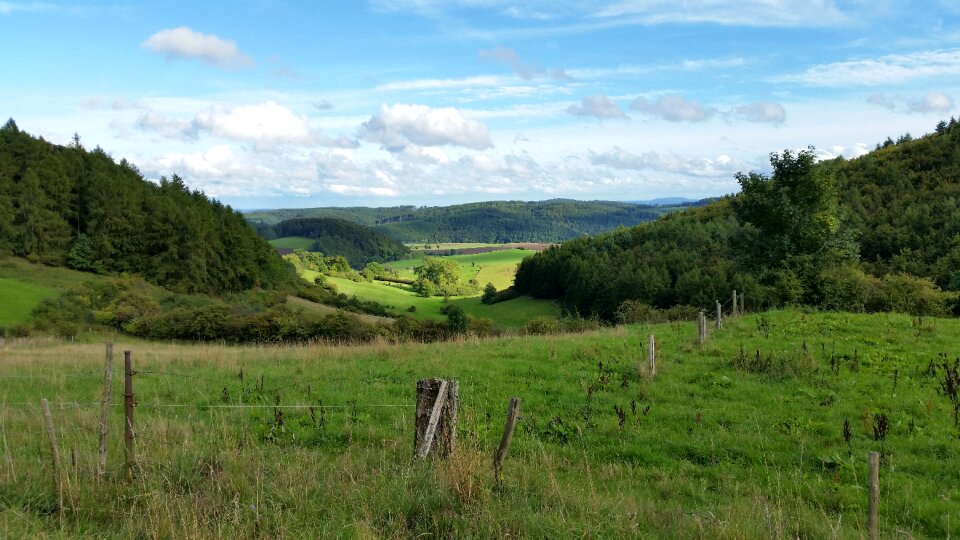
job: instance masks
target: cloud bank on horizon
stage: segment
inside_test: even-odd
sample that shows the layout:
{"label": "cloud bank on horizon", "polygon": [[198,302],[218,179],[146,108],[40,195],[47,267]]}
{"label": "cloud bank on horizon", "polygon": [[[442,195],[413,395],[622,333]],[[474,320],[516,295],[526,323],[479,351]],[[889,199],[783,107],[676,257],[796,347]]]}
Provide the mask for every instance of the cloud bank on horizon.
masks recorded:
{"label": "cloud bank on horizon", "polygon": [[664,0],[370,0],[365,3],[231,3],[172,8],[156,3],[95,7],[55,2],[0,1],[0,47],[8,51],[0,98],[22,129],[63,144],[76,132],[87,147],[98,146],[137,165],[149,179],[177,173],[190,185],[239,208],[345,205],[444,204],[476,200],[570,198],[637,200],[669,196],[706,197],[737,191],[736,171],[766,170],[769,152],[816,146],[822,157],[858,157],[889,136],[929,133],[937,122],[954,114],[960,89],[960,10],[947,0],[933,0],[921,9],[905,0],[871,3],[854,0],[717,0],[681,3]]}

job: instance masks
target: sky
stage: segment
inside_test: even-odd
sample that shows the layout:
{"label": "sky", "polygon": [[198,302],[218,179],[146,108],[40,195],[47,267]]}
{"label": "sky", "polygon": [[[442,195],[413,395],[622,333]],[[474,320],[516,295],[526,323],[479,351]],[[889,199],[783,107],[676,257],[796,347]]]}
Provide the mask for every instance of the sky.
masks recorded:
{"label": "sky", "polygon": [[770,152],[814,147],[821,158],[862,156],[888,137],[925,134],[960,110],[960,2],[953,0],[527,0],[377,0],[325,1],[233,0],[229,2],[75,2],[0,0],[0,117],[12,117],[22,130],[65,145],[76,132],[86,148],[101,147],[116,159],[126,158],[150,180],[177,174],[190,186],[239,209],[329,206],[439,205],[488,200],[701,198],[737,192],[736,172],[768,171]]}

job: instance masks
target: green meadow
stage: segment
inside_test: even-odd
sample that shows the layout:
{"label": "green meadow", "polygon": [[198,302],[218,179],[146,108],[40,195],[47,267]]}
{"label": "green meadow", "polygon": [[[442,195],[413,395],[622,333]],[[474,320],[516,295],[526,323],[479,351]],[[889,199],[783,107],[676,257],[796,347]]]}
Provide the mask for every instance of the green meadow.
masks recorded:
{"label": "green meadow", "polygon": [[278,238],[269,241],[269,243],[275,247],[281,248],[311,250],[316,241],[314,239],[303,237],[284,237]]}
{"label": "green meadow", "polygon": [[[23,339],[0,349],[0,442],[0,537],[204,538],[208,537],[345,538],[859,538],[866,537],[868,452],[881,452],[880,536],[941,539],[960,534],[960,430],[942,385],[960,345],[960,320],[785,310],[731,318],[699,347],[694,323],[627,326],[580,334],[475,339],[429,344],[334,346],[223,346],[211,344],[117,343],[115,350],[132,349],[136,406],[133,481],[123,481],[122,407],[111,407],[107,473],[101,482],[94,479],[104,346]],[[452,460],[412,458],[415,381],[431,376],[459,380],[458,451]],[[64,469],[63,511],[58,513],[47,439],[37,406],[41,396],[50,400]],[[490,460],[502,434],[507,400],[518,395],[522,411],[499,486],[493,480]],[[657,375],[648,372],[648,335],[657,337]],[[113,404],[121,402],[122,376],[114,363]]]}

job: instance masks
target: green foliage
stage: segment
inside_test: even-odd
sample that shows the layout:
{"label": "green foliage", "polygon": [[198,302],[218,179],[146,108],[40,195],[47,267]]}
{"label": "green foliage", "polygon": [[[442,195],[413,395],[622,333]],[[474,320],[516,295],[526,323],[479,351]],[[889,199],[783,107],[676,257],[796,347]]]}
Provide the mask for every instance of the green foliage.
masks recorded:
{"label": "green foliage", "polygon": [[[960,304],[938,291],[960,291],[960,178],[960,123],[952,122],[921,138],[905,137],[861,158],[814,163],[812,150],[771,155],[772,177],[754,173],[737,175],[744,192],[702,207],[667,216],[655,222],[571,241],[538,254],[520,264],[514,286],[520,294],[559,299],[568,312],[613,321],[622,302],[632,300],[660,309],[682,304],[709,309],[715,300],[724,300],[733,289],[746,293],[749,308],[756,309],[777,305],[804,304],[844,310],[902,310],[913,313],[941,313],[945,302],[960,313]],[[900,288],[906,290],[905,301],[886,291]],[[908,276],[933,280],[924,283]]]}
{"label": "green foliage", "polygon": [[478,290],[477,286],[471,283],[465,284],[461,282],[458,266],[456,262],[442,258],[426,257],[421,265],[415,267],[413,271],[416,277],[412,287],[417,294],[424,297],[437,296],[458,296],[475,294]]}
{"label": "green foliage", "polygon": [[493,303],[497,295],[497,290],[493,283],[487,283],[483,291],[481,298],[481,302],[485,304],[489,304]]}
{"label": "green foliage", "polygon": [[[269,240],[291,238],[306,239],[310,242],[308,250],[342,256],[355,268],[362,268],[366,263],[375,262],[380,263],[400,259],[409,254],[410,250],[401,243],[380,232],[354,222],[336,218],[299,218],[283,221],[271,226],[261,224],[256,227],[259,234]],[[281,242],[274,241],[278,246]]]}
{"label": "green foliage", "polygon": [[12,121],[0,129],[0,255],[9,252],[50,265],[66,264],[92,271],[136,273],[157,284],[184,292],[224,293],[293,283],[294,274],[267,243],[256,236],[240,214],[197,191],[190,191],[179,177],[162,178],[158,186],[144,179],[137,169],[123,159],[118,164],[100,148],[88,152],[79,143],[63,148],[21,132]]}
{"label": "green foliage", "polygon": [[451,305],[446,309],[447,319],[447,325],[450,332],[455,335],[461,335],[466,333],[468,328],[468,322],[467,315],[461,307],[455,305]]}
{"label": "green foliage", "polygon": [[[419,243],[466,242],[499,243],[524,242],[553,243],[587,235],[597,234],[622,225],[631,226],[654,219],[674,209],[620,202],[556,199],[536,202],[508,201],[481,202],[443,207],[422,207],[406,206],[382,208],[338,208],[284,209],[249,213],[246,217],[260,229],[268,230],[271,225],[293,218],[337,218],[361,224],[401,241]],[[321,250],[332,253],[341,253],[335,250]]]}

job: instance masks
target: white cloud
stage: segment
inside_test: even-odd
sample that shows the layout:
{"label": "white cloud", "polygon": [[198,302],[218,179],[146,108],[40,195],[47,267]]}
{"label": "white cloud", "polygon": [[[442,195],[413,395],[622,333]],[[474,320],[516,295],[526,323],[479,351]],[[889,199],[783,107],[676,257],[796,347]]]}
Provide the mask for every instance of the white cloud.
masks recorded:
{"label": "white cloud", "polygon": [[904,83],[913,79],[941,76],[954,76],[960,73],[960,49],[950,50],[928,51],[905,54],[892,54],[873,59],[858,59],[812,66],[800,73],[786,75],[774,78],[773,82],[790,82],[813,86],[836,86],[840,87],[857,86],[872,86]]}
{"label": "white cloud", "polygon": [[722,154],[713,158],[696,158],[686,157],[671,153],[660,153],[652,151],[641,154],[634,154],[615,146],[613,150],[600,154],[589,152],[591,164],[606,166],[618,169],[665,172],[700,177],[731,177],[735,172],[749,168],[745,162],[734,159],[727,155]]}
{"label": "white cloud", "polygon": [[522,60],[519,54],[514,50],[504,46],[498,46],[491,49],[480,51],[479,56],[482,60],[498,62],[506,65],[519,77],[524,80],[530,80],[541,77],[548,77],[560,80],[572,80],[572,77],[562,69],[558,69],[546,70],[536,65],[528,63]]}
{"label": "white cloud", "polygon": [[316,145],[339,148],[356,148],[357,142],[343,136],[332,138],[313,128],[305,115],[298,115],[289,109],[273,101],[258,104],[229,107],[221,105],[214,105],[200,111],[189,121],[170,117],[151,111],[141,115],[134,125],[141,130],[156,133],[168,138],[181,140],[194,139],[204,133],[225,139],[252,142],[262,146],[276,144]]}
{"label": "white cloud", "polygon": [[361,126],[359,136],[366,140],[379,143],[386,149],[396,152],[411,144],[422,146],[438,146],[449,145],[481,150],[491,147],[492,143],[486,125],[481,122],[464,117],[456,108],[433,108],[422,105],[410,104],[397,104],[390,106],[383,104],[379,113],[373,116]]}
{"label": "white cloud", "polygon": [[49,11],[56,10],[58,6],[49,3],[31,2],[26,3],[16,2],[0,1],[0,15],[7,15],[19,12],[30,13]]}
{"label": "white cloud", "polygon": [[777,103],[769,101],[759,101],[733,109],[732,114],[736,117],[751,122],[759,123],[782,124],[786,118],[786,112],[783,106]]}
{"label": "white cloud", "polygon": [[630,109],[652,116],[673,122],[701,122],[709,119],[716,111],[705,107],[698,103],[686,100],[677,94],[660,97],[656,102],[651,102],[640,96],[631,103]]}
{"label": "white cloud", "polygon": [[576,116],[589,117],[594,117],[599,119],[614,118],[628,118],[628,116],[621,110],[619,106],[606,96],[601,94],[597,94],[584,97],[579,105],[571,105],[567,110],[568,113]]}
{"label": "white cloud", "polygon": [[215,35],[197,32],[187,27],[180,27],[162,30],[154,34],[143,43],[144,47],[151,51],[165,54],[168,59],[184,58],[189,59],[198,59],[212,65],[223,68],[242,68],[252,65],[251,58],[240,52],[235,43],[221,38]]}
{"label": "white cloud", "polygon": [[868,102],[894,112],[924,114],[937,114],[944,115],[953,110],[955,104],[953,98],[940,92],[929,92],[925,96],[913,99],[906,98],[901,96],[883,94],[883,93],[871,95],[867,100]]}

